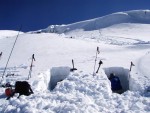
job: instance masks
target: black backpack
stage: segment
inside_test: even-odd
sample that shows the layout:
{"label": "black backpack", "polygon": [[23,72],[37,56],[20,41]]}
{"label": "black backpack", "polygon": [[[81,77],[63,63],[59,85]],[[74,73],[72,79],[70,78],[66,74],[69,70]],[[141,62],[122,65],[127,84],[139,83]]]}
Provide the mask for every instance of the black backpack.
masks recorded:
{"label": "black backpack", "polygon": [[15,93],[19,93],[18,99],[21,95],[23,95],[30,96],[28,95],[33,94],[33,92],[30,85],[27,81],[17,81],[15,85]]}

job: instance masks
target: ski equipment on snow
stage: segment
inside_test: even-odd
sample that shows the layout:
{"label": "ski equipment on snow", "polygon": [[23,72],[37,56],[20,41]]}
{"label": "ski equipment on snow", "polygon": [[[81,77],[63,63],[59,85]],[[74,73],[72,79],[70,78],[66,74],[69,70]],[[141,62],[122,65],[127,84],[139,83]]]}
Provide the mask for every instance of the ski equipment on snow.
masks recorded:
{"label": "ski equipment on snow", "polygon": [[100,47],[97,47],[95,60],[94,68],[93,75],[95,74],[95,69],[97,58],[97,54],[99,54],[100,53],[99,48]]}
{"label": "ski equipment on snow", "polygon": [[7,66],[9,62],[11,56],[14,48],[17,40],[22,27],[23,26],[21,26],[16,37],[14,44],[11,51],[7,62],[3,73],[2,78],[4,77],[6,69],[7,69]]}
{"label": "ski equipment on snow", "polygon": [[100,60],[99,62],[99,66],[96,72],[97,74],[101,65],[102,64],[104,63]]}
{"label": "ski equipment on snow", "polygon": [[2,51],[0,54],[0,61],[2,56]]}
{"label": "ski equipment on snow", "polygon": [[33,61],[35,61],[35,58],[33,53],[32,58],[32,59],[29,72],[28,79],[31,78],[31,74],[33,65]]}
{"label": "ski equipment on snow", "polygon": [[130,69],[130,73],[132,69],[132,66],[135,66],[131,60]]}
{"label": "ski equipment on snow", "polygon": [[8,98],[9,97],[11,96],[13,92],[12,88],[6,88],[5,90],[5,94]]}
{"label": "ski equipment on snow", "polygon": [[28,96],[34,93],[31,88],[30,84],[26,81],[16,81],[14,88],[13,90],[12,87],[7,87],[5,91],[5,96],[6,94],[7,98],[6,100],[8,100],[16,94],[14,93],[19,93],[18,99],[21,95],[25,95]]}
{"label": "ski equipment on snow", "polygon": [[74,68],[74,60],[72,58],[72,62],[73,68],[70,69],[71,72],[73,72],[73,71],[78,69]]}
{"label": "ski equipment on snow", "polygon": [[19,93],[18,99],[21,95],[25,95],[28,96],[32,94],[33,94],[33,92],[30,85],[27,81],[16,81],[15,86],[15,93]]}

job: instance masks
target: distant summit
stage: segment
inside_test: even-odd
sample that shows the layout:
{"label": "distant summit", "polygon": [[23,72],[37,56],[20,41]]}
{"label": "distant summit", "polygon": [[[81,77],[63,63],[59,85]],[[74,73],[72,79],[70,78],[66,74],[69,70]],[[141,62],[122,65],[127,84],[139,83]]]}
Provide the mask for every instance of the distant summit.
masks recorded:
{"label": "distant summit", "polygon": [[131,11],[119,12],[108,15],[101,17],[93,19],[82,21],[66,25],[51,25],[45,29],[43,29],[36,32],[46,32],[57,33],[62,34],[60,33],[65,33],[75,30],[81,29],[85,31],[88,31],[95,30],[108,27],[116,24],[125,23],[137,23],[146,24],[150,24],[150,10],[135,10]]}

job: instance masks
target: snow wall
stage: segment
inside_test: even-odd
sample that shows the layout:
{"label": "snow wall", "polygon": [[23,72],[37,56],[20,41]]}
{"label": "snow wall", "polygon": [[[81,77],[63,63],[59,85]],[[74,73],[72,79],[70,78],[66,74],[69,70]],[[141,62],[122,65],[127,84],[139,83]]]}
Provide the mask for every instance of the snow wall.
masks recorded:
{"label": "snow wall", "polygon": [[29,81],[32,87],[33,91],[38,91],[43,92],[49,89],[48,85],[49,86],[50,75],[50,71],[48,70],[45,72],[39,73],[36,80],[34,79],[35,80],[31,79]]}
{"label": "snow wall", "polygon": [[123,88],[124,93],[125,91],[129,90],[129,69],[125,69],[122,67],[111,67],[107,68],[104,68],[105,73],[109,79],[111,73],[115,73],[115,75],[119,77],[121,84]]}
{"label": "snow wall", "polygon": [[143,74],[142,76],[140,72],[139,74],[136,70],[135,72],[135,69],[133,69],[130,74],[129,85],[130,90],[132,91],[136,91],[137,93],[137,91],[141,93],[142,94],[144,94],[149,93],[150,96],[150,83],[149,80],[150,82],[149,78],[144,78]]}
{"label": "snow wall", "polygon": [[52,90],[54,89],[58,82],[60,82],[66,78],[67,78],[67,77],[70,73],[70,69],[72,68],[69,67],[53,67],[50,71],[50,76],[49,89]]}

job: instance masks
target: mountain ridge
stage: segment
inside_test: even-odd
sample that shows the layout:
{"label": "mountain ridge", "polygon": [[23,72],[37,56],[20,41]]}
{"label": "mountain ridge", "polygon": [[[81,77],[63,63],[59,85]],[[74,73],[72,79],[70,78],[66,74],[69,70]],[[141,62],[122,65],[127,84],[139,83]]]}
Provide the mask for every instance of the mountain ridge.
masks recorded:
{"label": "mountain ridge", "polygon": [[135,23],[150,24],[150,10],[133,10],[129,11],[121,12],[114,13],[104,16],[88,20],[77,22],[71,24],[63,25],[51,25],[46,28],[47,29],[42,29],[35,32],[42,32],[59,33],[57,34],[66,33],[74,30],[81,29],[82,29],[86,31],[97,30],[103,28],[105,28],[111,26],[115,24],[126,23]]}

